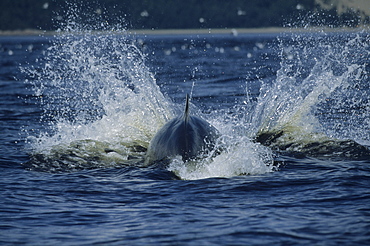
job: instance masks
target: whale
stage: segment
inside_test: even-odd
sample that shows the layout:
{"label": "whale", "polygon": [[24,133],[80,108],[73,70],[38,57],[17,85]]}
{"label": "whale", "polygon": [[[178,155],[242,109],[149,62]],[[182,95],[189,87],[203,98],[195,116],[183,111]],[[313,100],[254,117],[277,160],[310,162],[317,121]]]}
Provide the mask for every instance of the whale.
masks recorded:
{"label": "whale", "polygon": [[211,151],[215,150],[216,142],[220,135],[219,131],[213,126],[205,120],[199,117],[190,114],[190,100],[188,95],[186,95],[185,107],[183,114],[168,121],[155,135],[150,142],[149,145],[146,157],[146,163],[149,164],[176,156],[180,156],[184,162],[200,158],[208,155]]}

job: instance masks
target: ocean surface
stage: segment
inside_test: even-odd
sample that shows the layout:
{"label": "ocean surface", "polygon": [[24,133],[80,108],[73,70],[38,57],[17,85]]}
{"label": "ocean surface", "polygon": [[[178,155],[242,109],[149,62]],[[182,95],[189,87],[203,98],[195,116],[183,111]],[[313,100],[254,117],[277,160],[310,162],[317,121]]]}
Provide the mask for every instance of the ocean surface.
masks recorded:
{"label": "ocean surface", "polygon": [[[297,32],[277,34],[169,35],[132,35],[114,32],[78,32],[70,30],[53,36],[0,36],[0,212],[0,245],[370,245],[370,34],[366,32]],[[183,112],[186,93],[191,97],[191,113],[206,120],[221,132],[217,146],[222,152],[184,163],[180,157],[174,157],[149,165],[144,161],[150,140],[164,123]]]}

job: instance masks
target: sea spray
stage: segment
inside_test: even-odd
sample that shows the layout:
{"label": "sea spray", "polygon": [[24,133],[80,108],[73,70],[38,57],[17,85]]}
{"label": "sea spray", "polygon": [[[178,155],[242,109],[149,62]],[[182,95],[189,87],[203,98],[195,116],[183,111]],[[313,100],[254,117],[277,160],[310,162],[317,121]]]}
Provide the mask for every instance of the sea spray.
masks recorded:
{"label": "sea spray", "polygon": [[[28,71],[35,79],[30,81],[44,111],[41,121],[47,128],[38,135],[30,136],[32,168],[51,171],[66,171],[94,168],[130,165],[141,166],[149,141],[163,124],[174,116],[180,106],[172,103],[160,91],[153,74],[145,63],[145,56],[134,42],[122,31],[118,33],[104,26],[103,31],[94,31],[95,26],[80,25],[74,16],[52,40],[50,46],[39,61],[40,66]],[[252,98],[247,94],[243,103],[235,105],[231,109],[215,110],[208,114],[202,114],[200,110],[195,108],[194,113],[206,119],[219,130],[222,135],[217,147],[223,149],[219,155],[210,154],[203,159],[185,163],[176,159],[170,162],[168,169],[178,174],[181,178],[190,179],[213,177],[229,177],[238,175],[267,173],[276,170],[274,150],[291,150],[302,152],[313,143],[333,145],[334,138],[347,138],[358,141],[368,141],[368,107],[369,89],[366,85],[369,53],[366,34],[362,33],[345,40],[338,39],[325,33],[314,33],[280,36],[278,51],[281,61],[275,79],[260,77],[261,88],[257,98]],[[359,118],[365,122],[364,128],[346,131],[339,123],[332,127],[323,120],[328,115],[320,114],[320,110],[328,106],[333,106],[333,116],[348,105],[358,105],[355,115],[346,114],[340,120],[344,119],[347,125]]]}
{"label": "sea spray", "polygon": [[[154,77],[145,64],[145,56],[130,39],[123,35],[91,33],[76,33],[69,31],[55,37],[45,53],[41,70],[34,73],[37,78],[33,83],[35,93],[40,98],[44,111],[42,121],[49,126],[49,130],[30,137],[33,150],[31,165],[32,169],[52,171],[70,171],[94,168],[123,166],[127,165],[142,166],[143,160],[149,142],[156,132],[166,121],[174,116],[174,112],[179,105],[172,104],[159,90]],[[219,145],[224,151],[214,159],[212,154],[203,160],[198,160],[193,163],[180,163],[175,166],[176,160],[168,167],[182,178],[187,179],[213,177],[229,177],[237,175],[256,174],[273,171],[273,155],[270,149],[252,141],[249,137],[236,130],[245,127],[246,121],[228,121],[227,116],[221,113],[211,118],[201,114],[194,104],[194,113],[205,118],[222,131],[223,137]],[[196,167],[193,171],[189,171],[192,167]]]}
{"label": "sea spray", "polygon": [[249,138],[241,136],[224,136],[219,140],[218,145],[223,147],[223,151],[217,156],[213,157],[212,153],[206,158],[199,160],[189,161],[185,166],[180,157],[172,160],[167,170],[173,171],[177,175],[183,179],[191,180],[215,177],[230,177],[242,175],[254,175],[267,173],[275,171],[279,168],[274,162],[275,156],[269,148],[257,143],[252,142]]}
{"label": "sea spray", "polygon": [[[71,6],[66,12],[67,16],[66,21],[62,23],[57,35],[52,38],[50,45],[39,60],[39,67],[32,68],[27,71],[34,79],[30,81],[44,111],[41,120],[46,129],[39,134],[29,136],[29,141],[32,149],[31,160],[26,166],[31,169],[56,172],[131,165],[142,166],[148,144],[158,129],[178,112],[179,105],[175,105],[162,94],[153,75],[145,64],[146,57],[131,38],[126,34],[124,29],[109,27],[106,22],[98,18],[96,23],[82,24],[75,6]],[[265,173],[273,170],[273,158],[271,150],[257,143],[253,143],[250,138],[234,130],[246,122],[225,122],[223,114],[210,119],[194,106],[194,113],[209,120],[221,130],[223,135],[217,147],[223,149],[222,153],[214,158],[214,153],[192,163],[180,163],[176,166],[176,158],[167,168],[186,179],[214,177],[230,177],[236,175]],[[192,167],[197,167],[191,172],[185,171]]]}
{"label": "sea spray", "polygon": [[[369,141],[369,109],[369,90],[368,83],[369,79],[367,70],[370,53],[368,43],[369,36],[365,33],[352,34],[349,38],[341,39],[341,36],[322,33],[311,34],[293,34],[287,38],[280,38],[281,62],[281,68],[277,71],[276,80],[271,84],[263,83],[254,113],[252,125],[258,130],[257,137],[261,142],[275,148],[298,152],[318,152],[318,148],[310,149],[310,144],[321,145],[332,144],[336,141],[351,140],[364,143]],[[360,119],[363,123],[363,127],[354,129],[353,128]],[[338,111],[348,111],[348,114],[338,114]],[[341,153],[339,143],[337,151]],[[355,105],[361,105],[357,109]]]}
{"label": "sea spray", "polygon": [[153,75],[145,64],[145,57],[132,40],[126,35],[119,35],[115,32],[80,32],[84,27],[74,23],[66,26],[65,30],[53,37],[50,45],[39,60],[39,67],[30,68],[27,72],[34,79],[29,81],[44,111],[41,121],[47,129],[36,136],[32,135],[28,138],[33,154],[39,166],[43,162],[64,166],[62,169],[69,165],[93,168],[106,165],[111,166],[129,159],[133,156],[143,158],[147,145],[157,129],[173,116],[173,108],[170,101],[161,93]]}

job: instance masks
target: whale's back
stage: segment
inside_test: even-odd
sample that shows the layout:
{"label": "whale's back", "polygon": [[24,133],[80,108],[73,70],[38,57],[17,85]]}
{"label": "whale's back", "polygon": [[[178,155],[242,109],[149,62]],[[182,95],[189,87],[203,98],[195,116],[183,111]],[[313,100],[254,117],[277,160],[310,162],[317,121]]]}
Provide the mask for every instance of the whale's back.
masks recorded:
{"label": "whale's back", "polygon": [[166,123],[157,133],[151,141],[149,147],[147,157],[147,161],[150,162],[161,160],[167,157],[180,155],[184,161],[195,158],[204,153],[205,153],[214,148],[216,139],[219,135],[218,130],[206,121],[198,117],[190,115],[189,108],[189,100],[187,96],[184,113],[183,115],[175,118]]}

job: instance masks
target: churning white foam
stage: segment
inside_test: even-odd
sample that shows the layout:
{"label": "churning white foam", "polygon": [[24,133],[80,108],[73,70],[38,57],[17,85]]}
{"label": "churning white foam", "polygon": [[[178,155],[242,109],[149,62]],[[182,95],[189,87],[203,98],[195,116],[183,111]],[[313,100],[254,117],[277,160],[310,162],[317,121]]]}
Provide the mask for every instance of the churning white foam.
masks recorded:
{"label": "churning white foam", "polygon": [[191,161],[185,164],[182,162],[181,158],[173,159],[169,165],[168,170],[172,171],[177,175],[183,179],[191,180],[215,177],[230,177],[242,175],[251,175],[262,174],[274,171],[276,168],[274,165],[274,158],[270,149],[257,143],[254,143],[245,137],[240,137],[226,140],[226,137],[221,137],[222,139],[220,144],[224,147],[223,151],[215,157],[210,157],[199,160]]}

